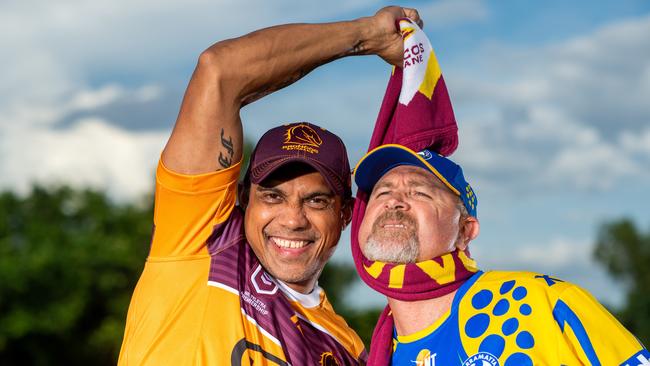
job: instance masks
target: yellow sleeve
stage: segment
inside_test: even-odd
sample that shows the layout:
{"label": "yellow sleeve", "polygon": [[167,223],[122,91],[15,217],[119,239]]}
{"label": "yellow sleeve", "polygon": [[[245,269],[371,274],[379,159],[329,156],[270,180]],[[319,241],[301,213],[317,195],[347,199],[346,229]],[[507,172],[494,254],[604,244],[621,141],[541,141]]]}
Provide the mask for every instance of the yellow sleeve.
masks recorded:
{"label": "yellow sleeve", "polygon": [[617,321],[615,317],[611,314],[596,300],[587,292],[578,286],[571,286],[562,292],[554,307],[553,314],[563,333],[565,340],[582,364],[589,365],[646,365],[639,361],[646,360],[650,356],[639,341]]}
{"label": "yellow sleeve", "polygon": [[156,173],[155,203],[154,214],[154,231],[151,245],[150,258],[163,257],[185,257],[208,254],[205,244],[215,225],[224,221],[228,218],[236,202],[237,180],[239,176],[241,161],[226,169],[199,175],[187,175],[174,172],[167,168],[160,159]]}

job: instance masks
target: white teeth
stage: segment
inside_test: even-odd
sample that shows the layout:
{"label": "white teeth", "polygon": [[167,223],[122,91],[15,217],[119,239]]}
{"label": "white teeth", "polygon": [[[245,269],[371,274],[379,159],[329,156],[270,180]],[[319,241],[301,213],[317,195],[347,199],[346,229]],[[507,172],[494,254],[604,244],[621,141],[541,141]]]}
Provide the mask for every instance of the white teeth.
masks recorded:
{"label": "white teeth", "polygon": [[310,242],[306,241],[302,241],[283,239],[274,237],[273,240],[279,247],[286,248],[291,248],[295,249],[304,247],[305,246]]}
{"label": "white teeth", "polygon": [[383,228],[405,228],[405,225],[399,224],[388,224],[383,226],[385,227]]}

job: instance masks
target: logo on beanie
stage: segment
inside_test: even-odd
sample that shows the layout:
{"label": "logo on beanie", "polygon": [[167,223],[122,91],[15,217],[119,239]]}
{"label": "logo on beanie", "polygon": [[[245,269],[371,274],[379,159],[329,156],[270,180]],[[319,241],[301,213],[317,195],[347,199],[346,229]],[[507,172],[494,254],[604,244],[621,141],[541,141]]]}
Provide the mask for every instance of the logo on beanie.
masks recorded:
{"label": "logo on beanie", "polygon": [[289,127],[285,133],[285,139],[282,148],[284,150],[298,150],[313,153],[318,153],[318,150],[322,143],[322,139],[314,129],[305,124],[300,124],[295,126]]}

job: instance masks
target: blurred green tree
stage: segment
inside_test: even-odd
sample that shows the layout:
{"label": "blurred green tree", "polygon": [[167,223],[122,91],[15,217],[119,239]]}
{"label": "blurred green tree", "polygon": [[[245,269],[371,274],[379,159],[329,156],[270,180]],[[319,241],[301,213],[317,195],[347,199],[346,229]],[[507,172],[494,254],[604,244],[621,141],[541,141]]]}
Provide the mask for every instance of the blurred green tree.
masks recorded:
{"label": "blurred green tree", "polygon": [[152,198],[148,198],[141,204],[117,204],[110,201],[103,193],[91,190],[75,190],[65,187],[50,189],[36,186],[28,196],[20,197],[12,193],[0,193],[0,365],[29,365],[80,364],[115,365],[123,333],[126,312],[131,295],[144,264],[152,228]]}
{"label": "blurred green tree", "polygon": [[360,280],[353,265],[328,261],[319,279],[319,284],[325,291],[329,300],[337,313],[345,318],[349,326],[356,331],[363,341],[368,351],[369,348],[372,332],[381,312],[382,308],[357,309],[347,304],[345,300],[346,294],[349,294],[352,286]]}
{"label": "blurred green tree", "polygon": [[648,290],[650,286],[650,232],[644,233],[638,230],[634,223],[626,218],[602,224],[599,230],[594,255],[597,261],[604,265],[611,275],[622,282],[626,289],[626,304],[615,313],[618,319],[637,337],[646,345],[650,344],[650,294]]}

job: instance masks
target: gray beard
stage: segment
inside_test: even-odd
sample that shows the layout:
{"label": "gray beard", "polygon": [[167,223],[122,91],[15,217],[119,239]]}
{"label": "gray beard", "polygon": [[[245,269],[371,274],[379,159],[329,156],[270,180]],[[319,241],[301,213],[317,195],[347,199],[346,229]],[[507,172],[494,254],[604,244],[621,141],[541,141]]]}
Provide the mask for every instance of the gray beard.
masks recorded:
{"label": "gray beard", "polygon": [[414,236],[403,242],[399,243],[391,242],[382,242],[377,240],[370,236],[363,251],[366,258],[370,260],[383,262],[404,264],[409,263],[416,263],[419,255],[419,245],[417,240]]}
{"label": "gray beard", "polygon": [[[373,225],[372,231],[362,251],[365,257],[369,260],[392,263],[416,263],[419,255],[419,241],[417,237],[417,228],[415,220],[400,211],[389,211],[378,218]],[[408,228],[402,231],[387,231],[381,227],[383,222],[390,219],[396,219],[408,224]]]}

